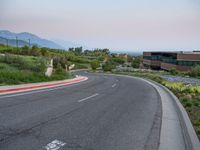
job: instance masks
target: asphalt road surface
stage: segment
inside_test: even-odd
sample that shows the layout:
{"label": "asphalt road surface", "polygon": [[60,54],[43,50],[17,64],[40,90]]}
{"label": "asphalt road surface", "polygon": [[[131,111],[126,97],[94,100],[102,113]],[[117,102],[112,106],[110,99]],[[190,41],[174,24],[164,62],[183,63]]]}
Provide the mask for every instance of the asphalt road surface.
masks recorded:
{"label": "asphalt road surface", "polygon": [[92,74],[84,72],[79,72],[78,74],[88,76],[89,80],[77,84],[65,86],[57,89],[44,91],[37,91],[20,95],[0,96],[0,149],[3,150],[86,150],[132,150],[157,149],[159,141],[160,128],[161,104],[159,95],[153,87],[141,80],[100,74]]}

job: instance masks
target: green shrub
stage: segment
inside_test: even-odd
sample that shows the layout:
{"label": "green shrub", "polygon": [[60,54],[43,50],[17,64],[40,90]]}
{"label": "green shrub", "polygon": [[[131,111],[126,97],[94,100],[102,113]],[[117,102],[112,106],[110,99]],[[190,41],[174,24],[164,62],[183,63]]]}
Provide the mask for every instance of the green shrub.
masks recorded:
{"label": "green shrub", "polygon": [[169,70],[170,74],[175,75],[179,74],[178,73],[176,69],[177,68],[172,68]]}
{"label": "green shrub", "polygon": [[91,64],[86,64],[78,63],[74,62],[76,63],[72,63],[70,64],[75,64],[75,68],[73,69],[88,69],[90,65]]}
{"label": "green shrub", "polygon": [[106,63],[102,65],[102,69],[105,71],[111,71],[117,67],[113,64],[109,62]]}
{"label": "green shrub", "polygon": [[100,65],[101,64],[97,61],[93,61],[90,63],[92,70],[94,70],[95,71]]}
{"label": "green shrub", "polygon": [[188,102],[185,103],[185,107],[189,107],[188,108],[192,107],[192,103],[188,101]]}
{"label": "green shrub", "polygon": [[200,120],[193,120],[192,123],[196,126],[200,126]]}
{"label": "green shrub", "polygon": [[139,57],[135,57],[132,62],[132,67],[135,68],[139,68],[141,63],[142,63],[142,59],[143,60],[141,56],[137,56]]}
{"label": "green shrub", "polygon": [[0,63],[0,70],[6,69],[7,65],[6,64]]}
{"label": "green shrub", "polygon": [[188,111],[191,116],[192,113],[192,108],[190,107],[186,107],[187,113]]}
{"label": "green shrub", "polygon": [[70,61],[78,63],[89,63],[91,62],[87,59],[83,57],[81,57],[75,56],[77,57],[72,57],[72,59]]}
{"label": "green shrub", "polygon": [[[61,80],[71,78],[71,77],[70,73],[67,73],[63,71],[63,69],[59,68],[62,70],[57,69],[53,74],[51,77],[47,77],[43,74],[45,73],[35,72],[34,72],[30,70],[18,70],[17,68],[13,68],[5,65],[7,67],[5,68],[0,70],[0,85],[5,85],[18,84],[27,83],[42,82],[46,81]],[[2,65],[0,64],[0,66],[4,66]]]}
{"label": "green shrub", "polygon": [[196,100],[193,100],[192,102],[194,106],[199,106],[200,104],[200,102]]}
{"label": "green shrub", "polygon": [[188,101],[188,99],[186,98],[182,98],[180,99],[184,106]]}
{"label": "green shrub", "polygon": [[44,72],[44,71],[46,67],[47,62],[46,59],[39,57],[40,58],[28,56],[23,56],[7,54],[8,55],[2,56],[0,56],[0,62],[7,63],[5,64],[10,64],[12,66],[16,67],[21,70],[31,70],[37,72]]}
{"label": "green shrub", "polygon": [[55,70],[55,74],[61,75],[65,75],[66,71],[62,68],[61,64],[58,64],[56,69]]}
{"label": "green shrub", "polygon": [[196,130],[197,134],[200,135],[200,128],[199,126]]}
{"label": "green shrub", "polygon": [[122,58],[116,57],[117,58],[112,58],[112,62],[113,61],[118,64],[124,64],[125,62],[126,61]]}
{"label": "green shrub", "polygon": [[200,77],[200,65],[196,66],[192,68],[192,72],[189,74],[193,77]]}
{"label": "green shrub", "polygon": [[8,70],[4,70],[6,71],[1,71],[0,76],[0,84],[16,84],[34,82],[40,81],[42,80],[42,76],[41,74],[37,74],[30,71],[24,70],[18,71],[20,70],[14,70],[10,71]]}

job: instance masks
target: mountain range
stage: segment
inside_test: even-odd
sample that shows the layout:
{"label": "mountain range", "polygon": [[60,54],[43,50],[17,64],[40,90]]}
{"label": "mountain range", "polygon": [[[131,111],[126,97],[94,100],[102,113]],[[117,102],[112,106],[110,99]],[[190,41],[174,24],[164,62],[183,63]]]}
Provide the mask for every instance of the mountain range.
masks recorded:
{"label": "mountain range", "polygon": [[[72,44],[72,42],[65,41],[63,42],[59,42],[59,43],[49,40],[45,39],[31,33],[25,32],[17,33],[11,32],[7,30],[0,30],[0,44],[5,44],[5,46],[8,42],[8,45],[15,46],[16,46],[16,40],[19,40],[18,41],[18,46],[21,47],[25,45],[29,45],[29,41],[30,39],[30,44],[33,45],[35,44],[39,46],[40,47],[45,47],[59,49],[68,49],[70,47],[74,47],[78,46],[76,44]],[[17,39],[16,38],[17,36]]]}

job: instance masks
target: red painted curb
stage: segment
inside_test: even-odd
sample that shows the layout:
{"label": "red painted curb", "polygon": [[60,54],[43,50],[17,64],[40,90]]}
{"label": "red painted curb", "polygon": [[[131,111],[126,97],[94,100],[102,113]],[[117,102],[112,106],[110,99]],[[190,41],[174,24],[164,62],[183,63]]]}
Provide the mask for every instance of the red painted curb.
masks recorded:
{"label": "red painted curb", "polygon": [[40,88],[55,87],[61,85],[67,85],[80,82],[88,79],[86,78],[88,77],[81,77],[81,78],[70,81],[68,81],[56,83],[49,84],[39,85],[27,87],[16,88],[10,89],[0,90],[1,95],[3,93],[13,92],[13,93],[22,91],[27,90],[32,90]]}

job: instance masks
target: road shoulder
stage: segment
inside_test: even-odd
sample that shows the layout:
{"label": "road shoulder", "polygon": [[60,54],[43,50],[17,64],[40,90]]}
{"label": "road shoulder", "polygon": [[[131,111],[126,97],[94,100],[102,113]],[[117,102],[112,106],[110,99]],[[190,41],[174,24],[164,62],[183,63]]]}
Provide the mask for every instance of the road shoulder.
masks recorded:
{"label": "road shoulder", "polygon": [[157,90],[161,97],[162,107],[162,123],[161,128],[160,141],[159,150],[199,150],[200,144],[200,143],[193,127],[188,115],[186,111],[181,104],[178,99],[170,90],[156,82],[149,80],[137,77],[134,77],[125,75],[107,74],[110,75],[121,76],[125,77],[138,79],[143,81],[146,82],[152,86]]}

